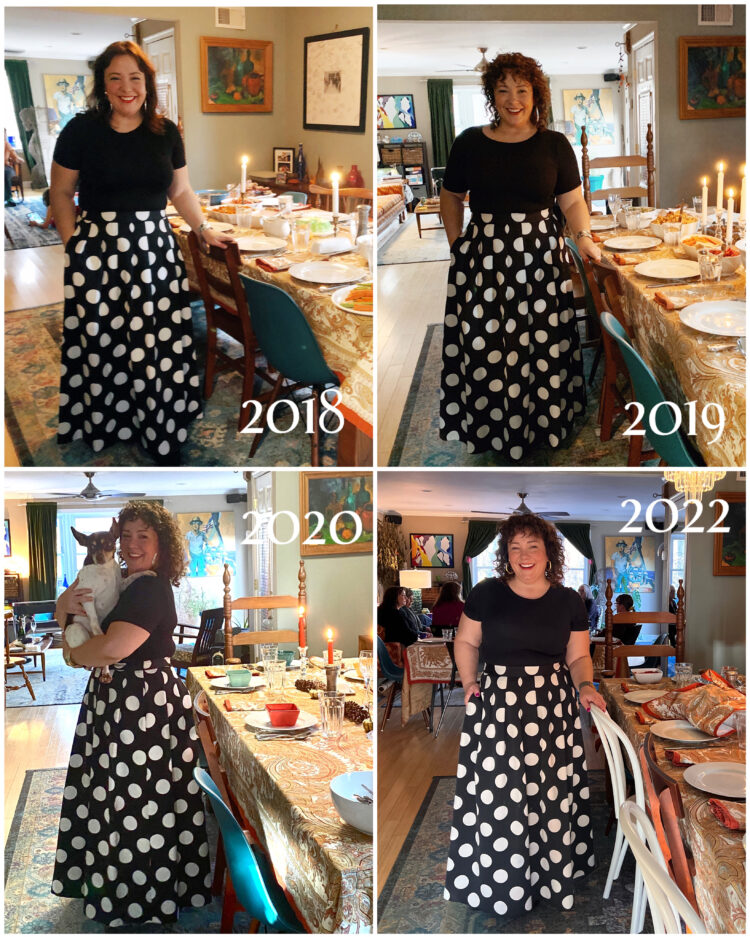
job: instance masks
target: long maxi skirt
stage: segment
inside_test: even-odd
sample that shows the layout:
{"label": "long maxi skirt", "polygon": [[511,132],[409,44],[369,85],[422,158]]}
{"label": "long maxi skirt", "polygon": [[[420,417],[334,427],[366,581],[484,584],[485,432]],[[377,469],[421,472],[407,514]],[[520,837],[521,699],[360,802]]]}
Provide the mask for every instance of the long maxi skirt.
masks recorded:
{"label": "long maxi skirt", "polygon": [[487,666],[482,676],[480,697],[469,701],[461,735],[454,812],[444,897],[497,916],[515,917],[530,910],[541,899],[549,900],[567,910],[573,906],[572,880],[584,876],[595,863],[592,832],[588,810],[589,793],[576,695],[567,666],[557,663],[527,667]]}
{"label": "long maxi skirt", "polygon": [[64,312],[58,439],[59,444],[83,439],[96,453],[116,442],[138,443],[158,461],[169,461],[186,439],[188,425],[201,412],[200,381],[193,344],[191,312],[183,259],[163,210],[129,212],[83,212],[65,251]]}
{"label": "long maxi skirt", "polygon": [[179,907],[201,907],[210,901],[211,872],[203,804],[199,787],[192,774],[199,750],[189,695],[164,658],[132,666],[121,663],[112,667],[113,681],[105,685],[92,673],[81,706],[64,790],[52,890],[55,895],[83,899],[86,917],[114,926],[176,921]]}
{"label": "long maxi skirt", "polygon": [[547,209],[535,213],[475,214],[452,248],[444,323],[443,362],[440,397],[440,438],[465,442],[470,454],[493,450],[512,461],[521,461],[532,448],[544,445],[557,449],[571,432],[574,419],[583,413],[586,400],[582,358],[562,233],[553,212]]}

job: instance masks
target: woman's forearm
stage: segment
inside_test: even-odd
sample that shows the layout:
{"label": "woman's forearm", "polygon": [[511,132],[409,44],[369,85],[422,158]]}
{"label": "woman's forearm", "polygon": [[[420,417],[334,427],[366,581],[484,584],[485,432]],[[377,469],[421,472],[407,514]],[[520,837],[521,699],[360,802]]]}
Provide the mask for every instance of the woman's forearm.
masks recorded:
{"label": "woman's forearm", "polygon": [[440,195],[440,212],[450,246],[452,246],[454,241],[460,236],[463,228],[464,206],[463,200],[456,195],[443,189]]}
{"label": "woman's forearm", "polygon": [[50,204],[57,229],[64,245],[66,244],[74,232],[76,224],[76,213],[74,197],[65,192],[50,188]]}
{"label": "woman's forearm", "polygon": [[577,690],[583,681],[593,682],[593,663],[591,657],[587,655],[578,658],[569,664],[569,668],[574,684]]}
{"label": "woman's forearm", "polygon": [[87,667],[100,667],[116,663],[121,659],[120,655],[112,653],[111,642],[106,634],[93,636],[83,644],[71,649],[71,658],[75,664]]}
{"label": "woman's forearm", "polygon": [[462,684],[465,688],[477,683],[477,676],[479,653],[479,648],[466,641],[463,641],[457,638],[454,645],[454,653],[459,674]]}
{"label": "woman's forearm", "polygon": [[177,209],[179,214],[195,233],[199,233],[200,226],[205,220],[198,198],[191,188],[187,188],[175,193],[171,196],[171,200]]}

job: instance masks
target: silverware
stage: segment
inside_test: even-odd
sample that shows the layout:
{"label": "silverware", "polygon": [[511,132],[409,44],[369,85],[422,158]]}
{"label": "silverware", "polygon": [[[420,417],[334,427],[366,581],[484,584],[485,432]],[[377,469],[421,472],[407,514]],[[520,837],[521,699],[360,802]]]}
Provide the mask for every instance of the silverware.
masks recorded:
{"label": "silverware", "polygon": [[289,732],[265,732],[263,731],[255,733],[255,738],[260,741],[279,740],[304,740],[312,734],[312,729],[308,729],[298,732],[291,733]]}
{"label": "silverware", "polygon": [[364,784],[361,784],[361,786],[368,794],[373,795],[373,791],[368,787]]}
{"label": "silverware", "polygon": [[373,798],[369,796],[364,796],[356,793],[352,796],[359,802],[365,804],[373,804]]}
{"label": "silverware", "polygon": [[649,284],[644,287],[646,289],[653,289],[673,286],[677,286],[693,282],[697,282],[701,279],[697,275],[696,277],[684,278],[677,280],[672,280],[667,282],[654,284]]}
{"label": "silverware", "polygon": [[230,693],[249,693],[256,692],[257,687],[228,687],[224,688],[216,687],[212,687],[213,692],[217,694]]}
{"label": "silverware", "polygon": [[356,279],[331,286],[319,286],[319,292],[324,293],[333,292],[345,286],[355,285],[368,277],[365,274]]}

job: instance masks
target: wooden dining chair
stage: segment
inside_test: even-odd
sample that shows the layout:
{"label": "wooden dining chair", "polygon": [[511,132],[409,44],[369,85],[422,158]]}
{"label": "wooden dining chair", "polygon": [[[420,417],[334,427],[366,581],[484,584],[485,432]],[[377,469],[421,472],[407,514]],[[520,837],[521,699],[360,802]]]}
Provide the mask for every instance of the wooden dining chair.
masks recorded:
{"label": "wooden dining chair", "polygon": [[601,356],[602,350],[601,328],[599,322],[599,314],[585,272],[583,260],[578,249],[574,238],[566,237],[565,241],[572,259],[571,273],[572,277],[574,306],[576,313],[576,326],[583,324],[585,337],[581,340],[581,348],[596,347],[596,351],[588,380],[589,386],[593,383]]}
{"label": "wooden dining chair", "polygon": [[[364,188],[343,188],[339,187],[339,208],[341,213],[348,213],[354,210],[358,204],[369,203],[372,213],[372,207],[374,195],[372,190]],[[328,211],[332,211],[332,189],[315,184],[310,184],[309,191],[315,200],[315,207]]]}
{"label": "wooden dining chair", "polygon": [[[34,690],[25,669],[26,658],[20,652],[17,654],[11,652],[7,625],[6,624],[5,635],[5,659],[4,663],[5,685],[5,692],[27,688],[33,700],[36,701]],[[14,674],[19,672],[24,682],[23,684],[8,684],[8,678],[9,673]]]}
{"label": "wooden dining chair", "polygon": [[[209,247],[207,255],[202,252],[197,236],[191,231],[188,235],[188,243],[200,294],[205,307],[207,330],[206,364],[203,397],[208,400],[213,393],[215,372],[218,366],[223,370],[239,370],[243,377],[243,383],[238,420],[238,430],[242,429],[248,418],[248,410],[242,407],[243,402],[253,399],[256,375],[273,385],[275,380],[260,363],[261,352],[253,331],[246,296],[239,277],[241,261],[237,243],[231,243],[227,248]],[[217,329],[221,329],[241,344],[243,353],[240,358],[232,358],[220,349],[217,342]],[[265,400],[269,394],[262,394],[257,399]],[[214,262],[214,266],[207,262],[207,258]]]}
{"label": "wooden dining chair", "polygon": [[446,649],[451,661],[451,674],[449,679],[447,696],[442,704],[440,717],[434,738],[437,738],[439,734],[445,715],[447,709],[450,703],[451,696],[453,691],[456,687],[462,687],[462,683],[457,677],[457,667],[454,650],[455,641],[446,641]]}
{"label": "wooden dining chair", "polygon": [[255,646],[268,643],[293,643],[298,646],[299,632],[294,629],[243,631],[236,635],[232,635],[232,611],[251,610],[270,610],[284,608],[294,608],[300,610],[300,615],[307,616],[306,572],[303,560],[299,560],[298,591],[296,598],[290,595],[272,595],[231,598],[231,575],[228,564],[224,564],[223,582],[224,586],[224,619],[225,663],[240,662],[234,655],[235,646]]}
{"label": "wooden dining chair", "polygon": [[[655,206],[655,170],[652,125],[648,123],[646,136],[647,148],[646,156],[638,155],[629,155],[609,157],[598,157],[591,159],[588,154],[588,138],[585,125],[581,130],[581,159],[584,199],[590,212],[592,200],[606,200],[610,194],[617,194],[624,198],[646,198],[648,206]],[[610,169],[615,168],[631,171],[637,170],[640,178],[645,167],[646,173],[646,184],[644,188],[639,178],[638,185],[626,185],[591,191],[590,186],[591,170]]]}
{"label": "wooden dining chair", "polygon": [[[605,590],[605,670],[611,670],[613,666],[613,657],[617,657],[625,659],[630,656],[661,657],[675,656],[677,661],[685,661],[684,637],[686,622],[685,591],[681,578],[676,593],[677,608],[675,613],[634,611],[614,614],[612,578],[608,578]],[[614,648],[612,628],[615,624],[622,625],[647,624],[675,625],[675,648],[668,645],[624,645]]]}
{"label": "wooden dining chair", "polygon": [[[188,668],[210,663],[211,651],[215,637],[223,624],[223,607],[211,609],[205,610],[201,613],[199,626],[179,622],[174,635],[176,647],[170,659],[170,664],[180,677]],[[185,642],[185,638],[194,637],[194,643]]]}
{"label": "wooden dining chair", "polygon": [[401,691],[404,675],[404,668],[396,665],[393,661],[386,648],[386,644],[380,636],[377,636],[377,645],[378,670],[380,675],[389,682],[385,700],[384,712],[379,731],[384,731],[387,720],[390,716],[397,693]]}

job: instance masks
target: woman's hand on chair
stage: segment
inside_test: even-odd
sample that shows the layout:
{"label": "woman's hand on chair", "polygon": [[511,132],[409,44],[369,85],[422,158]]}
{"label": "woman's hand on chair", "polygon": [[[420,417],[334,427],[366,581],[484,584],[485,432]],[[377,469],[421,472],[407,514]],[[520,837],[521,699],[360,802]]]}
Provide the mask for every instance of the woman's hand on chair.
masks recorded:
{"label": "woman's hand on chair", "polygon": [[601,250],[590,237],[585,236],[580,238],[577,242],[577,245],[579,252],[583,258],[588,258],[597,262],[601,262]]}
{"label": "woman's hand on chair", "polygon": [[201,232],[202,239],[206,245],[213,246],[225,249],[231,243],[235,241],[234,237],[228,234],[220,233],[211,228],[204,228]]}
{"label": "woman's hand on chair", "polygon": [[592,686],[586,685],[579,692],[580,701],[586,710],[590,711],[592,705],[595,705],[602,710],[606,712],[606,703],[603,698]]}

